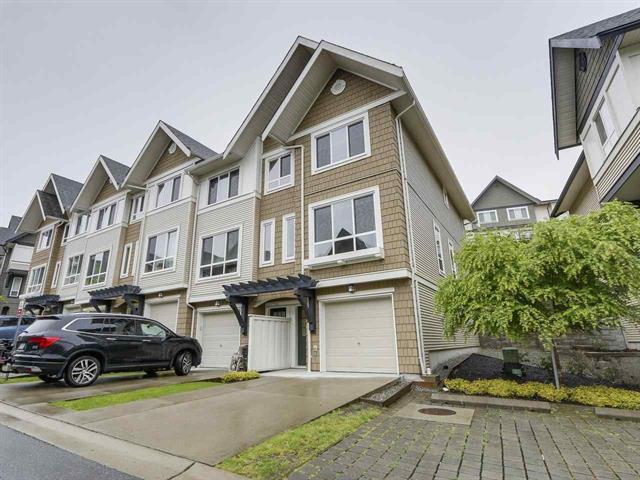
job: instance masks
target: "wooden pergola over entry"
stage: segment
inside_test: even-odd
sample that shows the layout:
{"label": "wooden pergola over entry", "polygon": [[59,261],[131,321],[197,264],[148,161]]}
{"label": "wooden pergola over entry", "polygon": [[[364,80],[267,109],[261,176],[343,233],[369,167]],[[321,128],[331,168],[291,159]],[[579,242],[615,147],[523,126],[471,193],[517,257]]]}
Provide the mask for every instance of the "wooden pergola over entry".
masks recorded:
{"label": "wooden pergola over entry", "polygon": [[[90,303],[97,312],[110,312],[113,301],[117,299],[122,298],[129,308],[132,315],[142,315],[144,310],[144,295],[140,294],[141,288],[133,285],[120,285],[122,286],[110,287],[90,291]],[[99,307],[104,306],[104,311]]]}
{"label": "wooden pergola over entry", "polygon": [[59,296],[50,294],[51,295],[43,295],[27,298],[25,305],[25,310],[29,311],[32,314],[42,315],[47,308],[48,308],[52,314],[62,313],[63,306],[63,302],[61,302]]}
{"label": "wooden pergola over entry", "polygon": [[318,282],[311,277],[300,274],[297,276],[291,276],[225,285],[223,287],[227,299],[240,324],[242,334],[246,336],[248,329],[248,308],[249,298],[258,294],[278,292],[292,290],[305,312],[309,326],[310,332],[315,332],[316,326],[315,289]]}

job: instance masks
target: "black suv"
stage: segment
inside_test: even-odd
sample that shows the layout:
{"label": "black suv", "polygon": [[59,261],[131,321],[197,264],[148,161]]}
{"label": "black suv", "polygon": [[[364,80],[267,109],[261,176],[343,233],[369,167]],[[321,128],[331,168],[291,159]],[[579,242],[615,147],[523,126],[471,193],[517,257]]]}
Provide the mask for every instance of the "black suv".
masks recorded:
{"label": "black suv", "polygon": [[51,383],[63,378],[70,387],[84,387],[92,384],[101,373],[143,370],[148,373],[173,368],[177,375],[187,375],[192,367],[200,365],[202,349],[198,341],[192,338],[180,336],[154,320],[128,315],[92,313],[41,316],[18,337],[11,361],[12,371],[38,375],[41,380]]}

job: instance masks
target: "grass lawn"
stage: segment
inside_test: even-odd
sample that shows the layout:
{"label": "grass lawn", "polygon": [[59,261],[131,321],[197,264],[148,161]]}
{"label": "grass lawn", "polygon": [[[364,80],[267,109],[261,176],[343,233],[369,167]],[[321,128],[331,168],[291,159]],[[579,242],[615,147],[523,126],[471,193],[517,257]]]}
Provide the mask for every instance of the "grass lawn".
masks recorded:
{"label": "grass lawn", "polygon": [[209,381],[196,381],[163,386],[151,387],[124,392],[100,395],[77,399],[51,402],[52,405],[77,411],[81,411],[110,406],[141,400],[156,398],[179,393],[183,393],[222,385],[221,383]]}
{"label": "grass lawn", "polygon": [[[36,382],[41,380],[36,376],[23,376],[10,378],[7,380],[5,380],[5,375],[3,372],[0,376],[0,385],[5,384],[21,383]],[[131,372],[119,372],[109,373],[101,375],[101,377],[114,377],[127,376],[144,375],[145,372],[141,371],[135,371]],[[160,375],[165,372],[158,372],[158,375]]]}
{"label": "grass lawn", "polygon": [[37,377],[31,376],[27,376],[15,377],[7,379],[6,378],[5,374],[1,374],[0,377],[0,385],[4,384],[23,383],[30,382],[39,381],[41,380]]}
{"label": "grass lawn", "polygon": [[277,435],[263,442],[221,462],[217,467],[254,479],[279,479],[284,478],[298,467],[315,457],[356,430],[360,426],[376,417],[380,414],[380,409],[373,407],[364,407],[333,411],[315,420]]}

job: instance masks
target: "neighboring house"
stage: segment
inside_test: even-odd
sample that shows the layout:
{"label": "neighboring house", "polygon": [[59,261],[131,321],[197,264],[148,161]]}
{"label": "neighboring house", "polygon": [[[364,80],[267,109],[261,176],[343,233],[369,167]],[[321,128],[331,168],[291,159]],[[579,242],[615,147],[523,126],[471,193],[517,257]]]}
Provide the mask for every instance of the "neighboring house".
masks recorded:
{"label": "neighboring house", "polygon": [[52,173],[41,190],[37,190],[16,229],[17,234],[32,234],[36,236],[33,254],[31,258],[26,286],[20,297],[24,301],[25,307],[28,311],[40,313],[47,311],[60,312],[63,306],[55,292],[61,275],[60,263],[65,249],[64,241],[69,232],[68,222],[72,204],[82,187],[81,183]]}
{"label": "neighboring house", "polygon": [[640,203],[640,9],[639,8],[549,39],[555,147],[556,151],[580,145],[583,150],[565,186],[552,215],[587,213],[599,208],[600,204],[615,199]]}
{"label": "neighboring house", "polygon": [[[401,67],[331,44],[298,38],[225,152],[188,169],[197,178],[200,200],[190,300],[204,303],[198,310],[196,329],[205,351],[218,347],[210,362],[225,365],[240,343],[248,343],[249,366],[263,371],[302,366],[310,370],[417,374],[477,345],[476,338],[445,340],[442,335],[442,319],[434,313],[433,298],[441,277],[455,272],[454,254],[463,235],[463,219],[473,220],[473,211]],[[238,187],[231,188],[231,179],[239,165]],[[220,285],[229,303],[222,300]],[[231,321],[233,310],[239,322]],[[258,216],[250,222],[255,208]]]}
{"label": "neighboring house", "polygon": [[548,220],[556,200],[540,200],[514,185],[499,176],[495,176],[493,180],[488,184],[471,204],[476,216],[476,220],[466,224],[466,229],[475,232],[485,229],[498,230],[511,233],[518,238],[530,238],[531,228],[534,223]]}
{"label": "neighboring house", "polygon": [[19,296],[26,290],[26,278],[28,273],[35,240],[35,236],[27,233],[17,234],[16,229],[22,218],[13,215],[7,227],[0,227],[0,296],[5,297],[6,301],[0,303],[0,315],[15,315],[19,304]]}
{"label": "neighboring house", "polygon": [[[640,8],[633,10],[549,39],[555,151],[580,145],[584,147],[565,185],[551,216],[583,214],[599,209],[601,204],[616,199],[631,202],[640,205]],[[609,333],[617,347],[640,348],[640,327],[626,322],[621,333],[617,338]]]}

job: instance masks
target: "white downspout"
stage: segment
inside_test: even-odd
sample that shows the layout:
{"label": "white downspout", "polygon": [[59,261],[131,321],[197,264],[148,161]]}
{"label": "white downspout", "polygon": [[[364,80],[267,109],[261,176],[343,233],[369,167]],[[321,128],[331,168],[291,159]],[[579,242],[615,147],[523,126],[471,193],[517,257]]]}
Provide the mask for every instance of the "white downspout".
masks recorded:
{"label": "white downspout", "polygon": [[197,259],[196,242],[197,234],[198,212],[198,208],[200,197],[200,190],[201,182],[198,182],[189,172],[185,172],[191,179],[195,187],[195,204],[194,221],[192,233],[191,244],[192,248],[189,262],[187,290],[185,304],[192,309],[192,314],[190,336],[194,339],[195,315],[196,308],[189,302],[191,292],[193,268],[194,260]]}
{"label": "white downspout", "polygon": [[405,219],[409,245],[409,255],[411,275],[411,284],[415,323],[421,373],[424,375],[426,372],[424,348],[420,323],[420,319],[417,300],[415,268],[415,250],[408,193],[405,151],[404,148],[404,139],[402,131],[401,116],[415,106],[415,99],[410,105],[399,113],[395,118],[398,144],[398,149],[400,158],[403,193],[403,197],[405,209]]}

